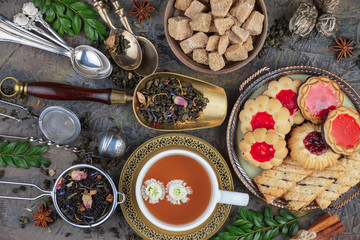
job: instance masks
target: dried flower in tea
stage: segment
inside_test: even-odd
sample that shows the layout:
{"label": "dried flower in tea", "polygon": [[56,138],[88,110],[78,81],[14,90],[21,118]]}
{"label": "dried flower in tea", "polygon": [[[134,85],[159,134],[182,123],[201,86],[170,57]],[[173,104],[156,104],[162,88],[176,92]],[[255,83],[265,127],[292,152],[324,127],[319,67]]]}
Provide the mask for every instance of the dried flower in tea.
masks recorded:
{"label": "dried flower in tea", "polygon": [[319,17],[316,26],[317,31],[322,35],[326,37],[329,37],[333,35],[338,31],[340,27],[340,23],[339,19],[335,16],[331,14],[324,14]]}
{"label": "dried flower in tea", "polygon": [[72,179],[72,180],[79,181],[86,178],[87,176],[87,174],[86,173],[82,171],[75,170],[71,172],[70,175]]}
{"label": "dried flower in tea", "polygon": [[201,116],[202,112],[206,107],[209,100],[203,97],[200,92],[193,88],[192,85],[186,82],[182,82],[175,78],[164,77],[150,80],[145,84],[145,88],[136,94],[139,103],[138,107],[145,120],[153,124],[154,128],[162,124],[172,125],[194,121]]}
{"label": "dried flower in tea", "polygon": [[83,194],[82,192],[82,200],[83,204],[87,210],[88,209],[91,208],[93,202],[92,197],[92,195],[94,195],[98,192],[95,190],[90,190],[89,193],[86,189]]}

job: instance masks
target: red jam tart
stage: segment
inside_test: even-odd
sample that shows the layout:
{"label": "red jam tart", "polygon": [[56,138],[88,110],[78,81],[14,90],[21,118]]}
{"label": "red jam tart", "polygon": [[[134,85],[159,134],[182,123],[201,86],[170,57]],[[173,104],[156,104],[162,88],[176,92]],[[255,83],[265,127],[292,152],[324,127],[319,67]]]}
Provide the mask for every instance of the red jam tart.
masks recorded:
{"label": "red jam tart", "polygon": [[323,125],[324,137],[327,143],[332,149],[334,151],[341,154],[348,155],[352,154],[360,149],[360,115],[354,108],[341,107],[337,108],[337,109],[330,111]]}
{"label": "red jam tart", "polygon": [[298,96],[297,101],[303,115],[307,119],[316,124],[322,123],[328,112],[338,107],[342,106],[344,96],[340,88],[337,83],[324,76],[317,77],[311,77],[300,87]]}
{"label": "red jam tart", "polygon": [[323,170],[328,167],[335,165],[338,161],[340,154],[335,153],[328,146],[322,136],[321,125],[317,125],[310,123],[305,123],[300,126],[298,126],[291,131],[289,140],[288,141],[288,146],[290,150],[290,154],[291,158],[299,162],[304,168],[308,169],[319,170]]}
{"label": "red jam tart", "polygon": [[301,113],[297,103],[297,98],[298,94],[297,93],[299,88],[302,83],[300,80],[294,80],[289,77],[285,76],[276,81],[271,81],[268,85],[268,89],[264,91],[263,95],[265,95],[273,98],[277,98],[282,104],[285,107],[289,110],[290,114],[290,120],[291,124],[295,124],[297,125],[301,124],[304,120],[304,118]]}
{"label": "red jam tart", "polygon": [[281,102],[275,98],[270,98],[267,96],[261,95],[254,99],[250,99],[245,102],[244,108],[240,113],[239,117],[241,122],[241,131],[245,134],[246,132],[253,131],[258,128],[273,129],[280,135],[283,136],[289,132],[291,128],[291,124],[289,120],[290,116],[290,113],[288,109],[282,106]]}
{"label": "red jam tart", "polygon": [[286,147],[286,141],[273,130],[272,129],[268,130],[265,128],[258,128],[251,132],[247,132],[244,137],[241,141],[239,145],[241,152],[242,157],[247,161],[254,167],[260,167],[264,169],[269,169],[273,167],[281,164],[288,153],[288,149]]}

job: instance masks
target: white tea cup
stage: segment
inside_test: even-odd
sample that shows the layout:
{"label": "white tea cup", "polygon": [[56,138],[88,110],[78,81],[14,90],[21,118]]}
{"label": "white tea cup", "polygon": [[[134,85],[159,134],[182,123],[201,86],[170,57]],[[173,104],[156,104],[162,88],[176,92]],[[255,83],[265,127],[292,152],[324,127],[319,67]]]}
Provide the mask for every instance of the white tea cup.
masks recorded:
{"label": "white tea cup", "polygon": [[[217,203],[230,204],[240,206],[247,206],[249,201],[249,195],[245,193],[236,192],[220,190],[218,182],[217,177],[213,169],[210,165],[204,158],[197,154],[193,152],[185,150],[179,149],[173,149],[164,151],[154,156],[146,162],[140,171],[136,181],[136,187],[135,191],[137,203],[140,209],[143,214],[151,223],[160,228],[165,230],[177,232],[185,231],[193,229],[199,226],[205,222],[212,214],[215,209]],[[170,224],[165,222],[158,219],[150,212],[146,206],[141,193],[141,187],[144,181],[144,177],[150,168],[152,166],[159,160],[172,155],[181,155],[189,157],[195,160],[200,163],[207,173],[209,177],[211,185],[211,194],[209,203],[204,212],[195,220],[185,224]]]}

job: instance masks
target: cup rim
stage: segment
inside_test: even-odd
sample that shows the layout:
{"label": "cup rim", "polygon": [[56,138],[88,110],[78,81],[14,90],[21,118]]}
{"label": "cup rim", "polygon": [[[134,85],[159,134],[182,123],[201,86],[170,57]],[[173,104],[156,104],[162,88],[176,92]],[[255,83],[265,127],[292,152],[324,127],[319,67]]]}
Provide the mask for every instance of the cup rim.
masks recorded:
{"label": "cup rim", "polygon": [[[191,151],[186,150],[182,149],[173,149],[167,150],[157,154],[149,159],[144,165],[141,169],[136,180],[135,191],[135,197],[138,205],[142,213],[146,219],[156,226],[165,230],[176,232],[188,231],[195,228],[199,226],[207,220],[212,214],[220,197],[220,192],[218,184],[218,180],[214,170],[211,166],[203,157],[198,154]],[[147,172],[153,164],[162,158],[171,155],[184,155],[190,157],[200,163],[204,168],[208,174],[211,184],[211,194],[209,202],[207,207],[203,213],[195,220],[189,223],[183,224],[170,224],[162,221],[153,216],[147,208],[141,195],[141,191],[140,190],[145,176]]]}

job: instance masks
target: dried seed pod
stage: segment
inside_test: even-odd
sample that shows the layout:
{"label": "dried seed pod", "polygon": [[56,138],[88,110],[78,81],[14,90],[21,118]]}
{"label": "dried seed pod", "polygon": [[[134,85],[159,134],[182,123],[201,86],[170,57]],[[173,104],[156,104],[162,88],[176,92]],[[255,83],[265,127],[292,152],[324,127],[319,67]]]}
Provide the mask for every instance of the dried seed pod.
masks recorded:
{"label": "dried seed pod", "polygon": [[315,0],[315,1],[321,10],[326,13],[334,13],[340,1],[341,0]]}
{"label": "dried seed pod", "polygon": [[318,14],[318,12],[314,4],[310,3],[311,2],[307,2],[299,5],[293,15],[289,22],[289,30],[292,32],[304,37],[310,33],[315,26]]}
{"label": "dried seed pod", "polygon": [[340,26],[340,22],[338,18],[335,16],[331,14],[324,14],[320,16],[316,25],[316,28],[318,32],[322,35],[326,37],[329,37],[333,35],[338,31]]}

